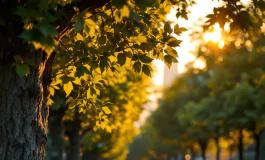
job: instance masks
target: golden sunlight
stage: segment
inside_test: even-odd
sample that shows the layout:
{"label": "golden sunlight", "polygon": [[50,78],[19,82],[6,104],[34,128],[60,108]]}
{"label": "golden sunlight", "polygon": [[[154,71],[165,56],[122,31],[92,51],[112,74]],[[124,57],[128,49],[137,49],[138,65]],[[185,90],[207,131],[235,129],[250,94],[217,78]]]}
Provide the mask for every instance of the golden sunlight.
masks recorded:
{"label": "golden sunlight", "polygon": [[204,35],[204,37],[203,35],[205,41],[211,41],[216,43],[216,42],[220,41],[222,37],[221,30],[221,29],[218,23],[216,23],[213,27],[213,31],[206,32]]}
{"label": "golden sunlight", "polygon": [[206,64],[205,63],[202,59],[196,59],[193,64],[194,67],[197,68],[201,69],[205,68]]}
{"label": "golden sunlight", "polygon": [[220,40],[218,44],[219,49],[222,49],[224,47],[225,41],[224,40]]}

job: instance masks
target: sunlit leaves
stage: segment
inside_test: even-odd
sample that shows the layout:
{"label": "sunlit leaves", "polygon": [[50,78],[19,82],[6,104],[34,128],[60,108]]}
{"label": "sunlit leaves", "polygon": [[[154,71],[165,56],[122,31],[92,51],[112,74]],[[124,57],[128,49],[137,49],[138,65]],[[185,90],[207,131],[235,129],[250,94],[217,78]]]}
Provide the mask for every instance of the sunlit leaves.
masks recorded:
{"label": "sunlit leaves", "polygon": [[165,55],[164,58],[166,64],[168,68],[170,68],[172,64],[173,58],[173,57],[169,55]]}
{"label": "sunlit leaves", "polygon": [[125,64],[126,60],[126,55],[123,53],[119,53],[117,57],[118,61],[118,63],[122,66]]}
{"label": "sunlit leaves", "polygon": [[180,40],[177,40],[177,39],[173,37],[174,38],[169,39],[168,43],[166,44],[171,47],[177,47],[181,45],[179,44],[183,41]]}
{"label": "sunlit leaves", "polygon": [[143,55],[141,56],[140,57],[141,62],[146,63],[150,63],[154,60],[146,55]]}
{"label": "sunlit leaves", "polygon": [[146,74],[146,75],[151,77],[151,67],[149,65],[145,65],[145,63],[142,68],[142,72]]}
{"label": "sunlit leaves", "polygon": [[103,110],[105,114],[111,114],[112,113],[110,109],[107,107],[102,107],[102,111]]}
{"label": "sunlit leaves", "polygon": [[134,63],[133,66],[134,71],[138,73],[141,71],[141,62],[138,61]]}
{"label": "sunlit leaves", "polygon": [[164,30],[169,33],[172,33],[173,31],[171,27],[169,22],[166,22],[164,26]]}
{"label": "sunlit leaves", "polygon": [[[175,38],[173,38],[174,34],[169,22],[165,22],[164,15],[169,12],[172,1],[166,1],[160,5],[157,0],[139,1],[135,3],[128,1],[113,0],[102,7],[92,11],[90,13],[77,7],[75,3],[60,1],[49,2],[42,0],[34,7],[19,7],[16,13],[21,17],[24,24],[24,30],[20,36],[25,41],[29,43],[32,51],[44,50],[49,56],[52,52],[56,52],[55,63],[53,70],[55,83],[51,83],[50,92],[55,103],[58,95],[62,96],[60,105],[67,98],[66,104],[70,110],[70,114],[77,113],[81,115],[91,115],[85,119],[93,124],[97,123],[99,127],[110,132],[114,129],[123,125],[110,124],[110,122],[123,120],[118,118],[128,119],[127,124],[131,125],[133,121],[136,121],[141,110],[140,105],[146,102],[144,91],[141,93],[136,92],[139,86],[144,90],[146,79],[143,82],[143,77],[151,76],[152,68],[152,62],[154,58],[161,59],[170,65],[178,54],[172,50],[164,57],[163,49],[166,47],[178,47],[180,42]],[[23,66],[19,68],[23,71],[17,71],[26,75],[32,66],[24,61],[17,63]],[[64,6],[69,3],[74,9],[73,11],[64,10]],[[108,101],[118,102],[113,106],[107,105]],[[105,115],[110,113],[125,115],[116,117],[111,115]],[[50,103],[54,106],[64,106]],[[74,12],[74,16],[67,15]],[[24,64],[30,67],[25,69]],[[133,85],[138,84],[136,88]]]}
{"label": "sunlit leaves", "polygon": [[177,51],[171,47],[168,46],[164,51],[169,55],[171,55],[173,57],[177,57]]}
{"label": "sunlit leaves", "polygon": [[183,32],[187,31],[187,29],[183,27],[179,27],[179,26],[177,23],[174,27],[174,33],[177,35],[179,35]]}
{"label": "sunlit leaves", "polygon": [[120,10],[120,16],[121,18],[125,17],[129,17],[130,13],[129,7],[126,5],[124,5]]}
{"label": "sunlit leaves", "polygon": [[73,89],[73,85],[71,81],[69,81],[69,82],[63,85],[63,88],[67,96],[71,93]]}

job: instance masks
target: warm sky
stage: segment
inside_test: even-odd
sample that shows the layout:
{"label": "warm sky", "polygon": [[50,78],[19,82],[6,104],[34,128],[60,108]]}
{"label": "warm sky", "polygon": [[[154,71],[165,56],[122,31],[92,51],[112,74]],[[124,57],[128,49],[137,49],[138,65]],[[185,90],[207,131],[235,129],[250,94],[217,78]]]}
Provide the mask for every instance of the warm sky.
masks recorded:
{"label": "warm sky", "polygon": [[[197,4],[196,4],[189,8],[190,12],[188,15],[188,21],[183,19],[176,19],[176,12],[173,8],[171,12],[167,17],[167,19],[172,22],[172,29],[177,22],[180,27],[184,27],[189,30],[185,32],[178,38],[183,40],[181,44],[177,49],[179,55],[177,67],[178,73],[185,72],[185,64],[191,61],[195,61],[194,66],[197,67],[204,67],[204,62],[200,60],[195,60],[195,56],[192,53],[198,45],[198,43],[192,41],[189,35],[193,30],[201,24],[205,22],[205,18],[204,18],[207,14],[212,13],[213,8],[221,4],[216,0],[196,0]],[[145,120],[157,106],[157,102],[156,101],[160,94],[155,93],[150,96],[151,102],[144,107],[147,108],[143,111],[138,122],[136,124],[138,127],[145,122]],[[155,62],[157,72],[153,74],[153,78],[152,78],[154,82],[156,87],[163,87],[164,71],[164,63],[156,59]],[[219,43],[219,47],[223,47],[224,43],[221,39],[221,35],[219,26],[215,24],[214,28],[215,32],[213,33],[208,33],[203,36],[206,41],[211,40],[217,43]],[[249,0],[240,0],[245,5],[249,4]]]}
{"label": "warm sky", "polygon": [[[179,63],[177,64],[178,70],[180,73],[185,71],[185,64],[190,61],[194,60],[195,58],[192,53],[192,51],[196,48],[197,44],[191,42],[191,38],[189,35],[196,25],[203,23],[203,19],[207,14],[211,13],[214,6],[218,6],[219,4],[217,0],[211,1],[213,0],[198,0],[196,4],[194,6],[190,7],[190,13],[188,16],[189,20],[188,21],[184,19],[176,19],[176,12],[173,8],[170,12],[172,13],[167,16],[168,20],[172,21],[172,27],[177,23],[178,23],[180,27],[184,27],[188,29],[189,30],[185,32],[179,37],[178,38],[182,40],[183,40],[180,46],[181,47],[177,47],[177,50],[179,54],[179,58],[178,59]],[[164,66],[163,62],[159,61],[155,61],[158,69],[157,73],[153,76],[154,83],[158,85],[162,85],[163,81],[163,77],[164,71],[163,73]],[[202,65],[204,64],[200,64],[200,61],[198,61],[197,64]]]}

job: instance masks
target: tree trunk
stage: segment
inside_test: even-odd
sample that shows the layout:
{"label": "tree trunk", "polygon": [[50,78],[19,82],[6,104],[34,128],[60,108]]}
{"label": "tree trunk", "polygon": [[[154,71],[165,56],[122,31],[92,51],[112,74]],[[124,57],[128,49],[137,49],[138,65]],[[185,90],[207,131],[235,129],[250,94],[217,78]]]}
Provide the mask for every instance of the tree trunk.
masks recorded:
{"label": "tree trunk", "polygon": [[190,146],[191,153],[190,157],[191,155],[191,159],[195,159],[195,153],[193,145]]}
{"label": "tree trunk", "polygon": [[206,160],[206,151],[208,140],[208,139],[203,138],[199,138],[199,140],[198,141],[202,152],[202,156],[203,160]]}
{"label": "tree trunk", "polygon": [[82,160],[98,160],[99,159],[99,155],[97,153],[93,153],[92,151],[85,150],[84,153]]}
{"label": "tree trunk", "polygon": [[62,121],[65,112],[65,108],[60,108],[59,110],[53,111],[50,112],[49,121],[49,133],[48,135],[49,139],[47,147],[47,160],[63,160],[64,146],[64,132],[63,119]]}
{"label": "tree trunk", "polygon": [[80,121],[78,120],[74,120],[76,121],[67,122],[67,126],[69,126],[69,129],[71,129],[66,132],[67,136],[68,135],[70,143],[70,151],[71,152],[67,153],[67,160],[80,160],[80,150],[81,144],[80,139],[81,139],[79,134],[80,128]]}
{"label": "tree trunk", "polygon": [[[49,87],[51,80],[51,73],[53,56],[49,57],[41,51],[29,52],[28,45],[18,38],[18,35],[23,31],[23,25],[19,17],[14,14],[15,9],[19,1],[12,0],[8,1],[0,1],[0,16],[5,23],[4,25],[0,25],[0,104],[0,159],[7,160],[38,160],[44,158],[44,149],[47,142],[47,126],[49,110],[47,104],[49,96]],[[14,58],[15,54],[33,61],[36,65],[36,67],[30,67],[30,72],[27,76],[21,77],[17,75],[14,63]]]}
{"label": "tree trunk", "polygon": [[239,140],[238,148],[239,160],[244,160],[243,151],[243,129],[241,129],[240,128],[239,133],[238,142]]}
{"label": "tree trunk", "polygon": [[47,140],[47,131],[49,110],[47,104],[49,96],[48,88],[50,83],[47,78],[51,76],[50,72],[46,70],[51,66],[47,67],[48,63],[48,58],[43,58],[42,53],[35,53],[35,62],[38,66],[37,68],[32,70],[28,76],[22,78],[18,76],[14,68],[10,67],[10,64],[5,64],[1,63],[0,68],[0,142],[0,157],[6,160],[43,159],[44,155],[44,150]]}
{"label": "tree trunk", "polygon": [[261,158],[261,149],[262,145],[261,147],[262,143],[261,145],[262,140],[260,139],[262,139],[262,135],[265,130],[265,128],[263,128],[257,133],[254,127],[253,131],[255,142],[255,160],[260,160]]}
{"label": "tree trunk", "polygon": [[216,160],[220,160],[220,151],[219,142],[219,138],[217,137],[215,137],[215,141],[217,150],[216,156]]}
{"label": "tree trunk", "polygon": [[254,135],[255,143],[255,160],[260,160],[260,147],[261,145],[260,144],[261,140],[260,142],[261,137],[260,139],[260,134],[256,134]]}

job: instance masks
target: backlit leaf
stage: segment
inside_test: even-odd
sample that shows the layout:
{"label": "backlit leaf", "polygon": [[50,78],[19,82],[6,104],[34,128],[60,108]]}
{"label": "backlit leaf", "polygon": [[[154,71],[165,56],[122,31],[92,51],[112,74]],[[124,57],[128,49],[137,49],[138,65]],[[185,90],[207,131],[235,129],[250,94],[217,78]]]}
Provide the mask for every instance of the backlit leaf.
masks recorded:
{"label": "backlit leaf", "polygon": [[146,75],[151,77],[151,67],[149,65],[145,65],[145,63],[142,68],[142,72],[146,74]]}
{"label": "backlit leaf", "polygon": [[135,72],[139,73],[141,70],[141,62],[137,61],[139,62],[135,62],[133,65],[133,68]]}
{"label": "backlit leaf", "polygon": [[103,110],[105,114],[111,114],[112,113],[110,109],[107,107],[102,107],[102,111]]}
{"label": "backlit leaf", "polygon": [[118,61],[118,62],[122,67],[125,63],[126,61],[126,55],[122,53],[119,53],[117,57]]}
{"label": "backlit leaf", "polygon": [[73,89],[73,85],[71,81],[69,81],[69,82],[63,85],[63,88],[67,96],[71,93]]}
{"label": "backlit leaf", "polygon": [[141,62],[146,63],[150,63],[154,60],[146,55],[143,55],[141,56],[140,57]]}
{"label": "backlit leaf", "polygon": [[169,33],[172,33],[173,31],[171,27],[169,22],[166,22],[164,26],[164,30]]}

